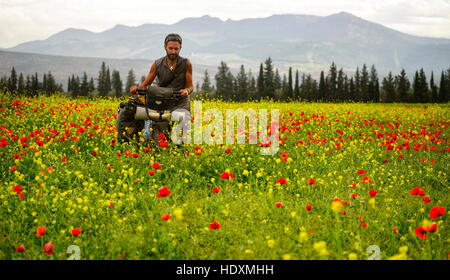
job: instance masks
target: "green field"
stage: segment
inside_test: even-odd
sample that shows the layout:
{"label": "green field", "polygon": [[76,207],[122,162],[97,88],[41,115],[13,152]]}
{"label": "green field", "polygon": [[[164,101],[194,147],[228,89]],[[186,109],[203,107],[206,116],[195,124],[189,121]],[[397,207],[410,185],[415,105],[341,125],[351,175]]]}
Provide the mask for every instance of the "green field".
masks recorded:
{"label": "green field", "polygon": [[[280,147],[276,155],[261,155],[259,145],[191,144],[178,149],[171,146],[137,150],[135,145],[119,145],[116,141],[115,118],[120,101],[116,99],[72,99],[56,96],[29,99],[0,92],[0,167],[0,259],[61,259],[74,258],[78,251],[80,259],[187,259],[191,260],[282,259],[360,259],[376,258],[379,247],[379,259],[448,259],[450,250],[448,223],[449,193],[450,105],[410,104],[368,104],[354,103],[332,104],[291,102],[226,103],[219,101],[203,101],[203,111],[215,107],[224,113],[228,109],[279,109],[280,123]],[[164,185],[171,194],[159,198]],[[225,172],[231,172],[233,179],[223,179]],[[45,234],[38,234],[38,227],[45,227]],[[70,245],[76,245],[76,250],[67,252]]]}

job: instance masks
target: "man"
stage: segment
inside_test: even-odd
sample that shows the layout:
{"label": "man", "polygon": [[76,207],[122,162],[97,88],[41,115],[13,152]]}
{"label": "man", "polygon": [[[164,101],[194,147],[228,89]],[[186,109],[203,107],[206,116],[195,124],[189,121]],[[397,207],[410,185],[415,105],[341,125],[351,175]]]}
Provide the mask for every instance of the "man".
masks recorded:
{"label": "man", "polygon": [[[186,58],[179,56],[182,46],[182,38],[177,34],[172,33],[166,36],[164,43],[164,48],[166,52],[166,56],[157,59],[151,66],[149,74],[143,83],[138,86],[133,86],[129,89],[131,94],[136,94],[137,88],[145,88],[152,83],[155,78],[158,77],[158,86],[163,87],[172,88],[177,91],[181,91],[181,99],[173,103],[169,110],[172,112],[178,109],[183,109],[190,112],[190,100],[189,95],[193,92],[192,71],[192,63]],[[134,121],[134,115],[127,113],[127,104],[121,104],[118,115],[118,137],[119,143],[129,140],[129,137],[138,139],[137,133],[143,129],[144,125],[144,121]],[[152,133],[158,133],[164,131],[169,132],[171,127],[153,127],[157,130]],[[123,107],[122,115],[120,111]],[[133,119],[129,119],[132,115]]]}
{"label": "man", "polygon": [[138,88],[145,88],[149,85],[151,85],[156,76],[158,78],[158,86],[172,88],[175,90],[180,90],[182,99],[173,105],[171,111],[178,109],[185,109],[190,111],[190,104],[189,95],[193,92],[192,71],[192,63],[186,58],[179,56],[182,45],[182,38],[177,34],[172,33],[167,35],[165,39],[164,48],[166,52],[166,56],[158,59],[151,66],[149,74],[143,83],[138,86],[132,86],[130,89],[130,93],[135,94]]}

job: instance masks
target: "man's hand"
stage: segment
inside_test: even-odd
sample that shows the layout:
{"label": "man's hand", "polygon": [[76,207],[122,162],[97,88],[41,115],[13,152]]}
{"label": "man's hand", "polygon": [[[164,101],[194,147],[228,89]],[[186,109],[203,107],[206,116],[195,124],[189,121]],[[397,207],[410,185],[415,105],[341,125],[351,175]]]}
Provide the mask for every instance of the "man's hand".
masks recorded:
{"label": "man's hand", "polygon": [[134,86],[131,86],[130,89],[130,93],[132,94],[136,94],[136,92],[138,88],[135,84]]}
{"label": "man's hand", "polygon": [[184,98],[187,98],[189,96],[189,92],[191,92],[187,89],[181,89],[180,92],[181,92],[180,96]]}

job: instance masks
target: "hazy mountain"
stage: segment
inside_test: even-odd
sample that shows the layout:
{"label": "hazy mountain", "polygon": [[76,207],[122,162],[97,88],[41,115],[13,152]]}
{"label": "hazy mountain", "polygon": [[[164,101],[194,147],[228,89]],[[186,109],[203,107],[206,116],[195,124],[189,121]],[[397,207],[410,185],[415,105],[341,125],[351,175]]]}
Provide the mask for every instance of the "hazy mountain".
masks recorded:
{"label": "hazy mountain", "polygon": [[[14,51],[66,56],[98,57],[120,59],[154,59],[164,55],[163,46],[164,37],[171,32],[179,33],[183,38],[183,47],[181,55],[190,58],[195,65],[207,65],[216,69],[223,59],[231,68],[237,68],[242,64],[256,72],[260,63],[270,56],[281,73],[285,73],[290,66],[303,72],[310,72],[317,78],[319,70],[327,70],[332,61],[345,70],[351,71],[365,63],[369,66],[374,64],[381,75],[391,71],[397,74],[403,67],[410,73],[422,67],[428,74],[432,69],[436,73],[449,67],[450,57],[450,39],[420,37],[409,35],[363,19],[348,13],[342,12],[325,17],[305,15],[275,15],[265,18],[261,18],[223,21],[217,18],[206,16],[195,18],[186,18],[172,25],[160,24],[146,24],[135,27],[118,25],[111,29],[98,33],[77,29],[67,29],[41,41],[33,41],[21,44],[7,50]],[[70,67],[75,73],[85,69]],[[146,68],[149,62],[144,62]]]}

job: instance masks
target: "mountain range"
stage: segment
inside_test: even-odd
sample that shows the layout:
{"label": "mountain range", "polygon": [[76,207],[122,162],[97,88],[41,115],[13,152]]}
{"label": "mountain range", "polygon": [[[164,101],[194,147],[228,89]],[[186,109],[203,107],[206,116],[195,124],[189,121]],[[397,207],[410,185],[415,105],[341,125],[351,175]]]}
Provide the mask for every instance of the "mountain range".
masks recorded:
{"label": "mountain range", "polygon": [[[174,24],[144,24],[136,27],[121,25],[117,25],[111,29],[99,32],[70,28],[55,34],[44,40],[26,42],[8,49],[4,49],[0,58],[1,66],[0,73],[4,72],[4,67],[18,66],[9,64],[5,66],[3,59],[6,53],[13,57],[15,52],[41,54],[56,56],[60,59],[64,56],[77,57],[85,57],[79,61],[95,58],[91,63],[96,65],[95,69],[82,69],[83,65],[74,61],[71,70],[75,73],[86,71],[97,74],[100,66],[99,61],[109,59],[121,64],[120,68],[129,69],[145,63],[145,72],[136,74],[146,75],[151,62],[155,59],[165,55],[163,48],[164,37],[171,32],[180,34],[184,40],[181,55],[190,58],[194,66],[199,65],[194,79],[200,82],[204,70],[209,68],[212,80],[220,61],[224,61],[236,73],[241,63],[256,74],[260,63],[271,57],[275,66],[284,74],[290,66],[301,72],[312,73],[315,78],[321,70],[327,70],[333,61],[347,72],[351,72],[365,64],[370,67],[373,63],[381,76],[391,71],[397,73],[404,68],[409,74],[422,67],[427,72],[433,71],[436,73],[450,66],[450,39],[442,38],[432,38],[409,35],[363,19],[346,12],[326,16],[297,15],[293,14],[275,15],[269,17],[223,21],[218,18],[207,16],[195,18],[186,18]],[[47,72],[53,65],[49,60],[47,68],[38,72]],[[126,71],[121,70],[121,76],[126,77]],[[26,65],[27,61],[20,63]]]}

